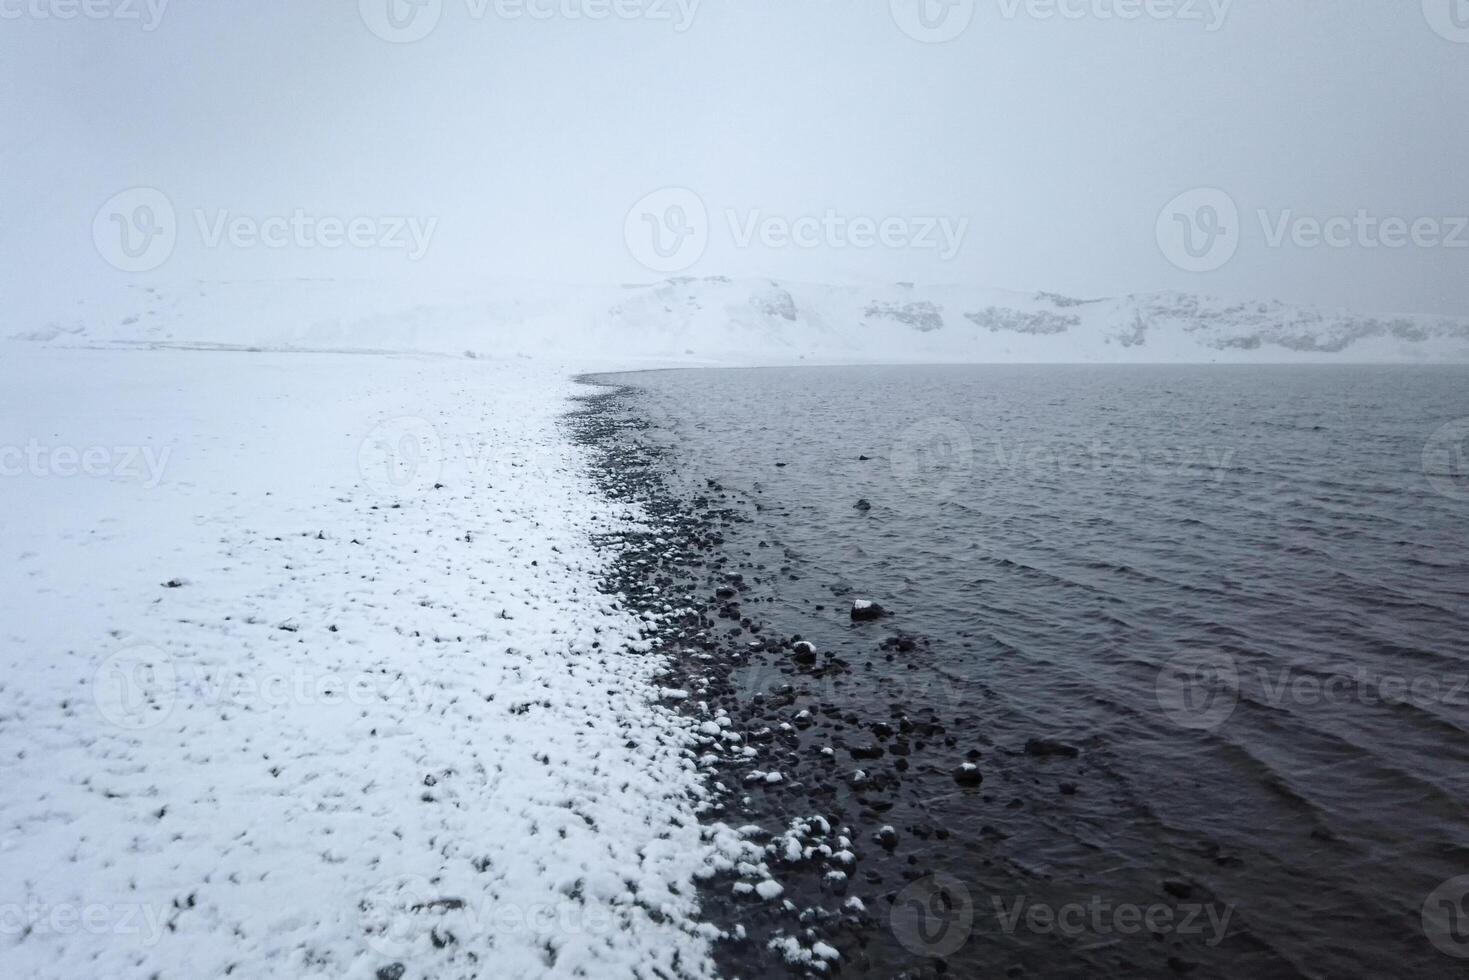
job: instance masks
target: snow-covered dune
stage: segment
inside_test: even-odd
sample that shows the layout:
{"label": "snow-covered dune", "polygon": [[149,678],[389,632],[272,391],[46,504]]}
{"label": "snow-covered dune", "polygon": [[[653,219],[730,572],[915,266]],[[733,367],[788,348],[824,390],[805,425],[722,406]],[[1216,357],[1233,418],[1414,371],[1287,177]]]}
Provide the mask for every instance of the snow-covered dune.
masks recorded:
{"label": "snow-covered dune", "polygon": [[132,285],[77,302],[69,311],[8,309],[0,326],[2,336],[55,344],[124,343],[204,343],[496,354],[576,352],[580,355],[714,363],[887,362],[1437,362],[1469,360],[1469,318],[1368,314],[1300,307],[1275,301],[1235,302],[1182,292],[1085,299],[956,285],[835,286],[809,283],[705,278],[613,287],[497,283],[449,292],[390,283],[313,280]]}

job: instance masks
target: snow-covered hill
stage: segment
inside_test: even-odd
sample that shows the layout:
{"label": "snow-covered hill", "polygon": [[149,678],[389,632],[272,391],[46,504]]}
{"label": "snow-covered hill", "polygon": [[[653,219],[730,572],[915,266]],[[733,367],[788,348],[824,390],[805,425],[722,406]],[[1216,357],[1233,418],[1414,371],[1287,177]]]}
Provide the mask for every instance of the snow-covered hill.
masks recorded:
{"label": "snow-covered hill", "polygon": [[977,362],[1195,362],[1330,361],[1459,362],[1469,360],[1469,319],[1418,315],[1368,315],[1295,306],[1274,301],[1234,302],[1185,293],[1142,294],[1100,299],[1076,299],[1049,293],[1021,293],[959,285],[844,286],[715,277],[616,287],[560,286],[504,283],[446,293],[389,283],[309,280],[130,285],[81,301],[65,312],[8,310],[0,336],[62,345],[172,343],[528,354],[573,352],[583,356],[725,363],[912,361]]}

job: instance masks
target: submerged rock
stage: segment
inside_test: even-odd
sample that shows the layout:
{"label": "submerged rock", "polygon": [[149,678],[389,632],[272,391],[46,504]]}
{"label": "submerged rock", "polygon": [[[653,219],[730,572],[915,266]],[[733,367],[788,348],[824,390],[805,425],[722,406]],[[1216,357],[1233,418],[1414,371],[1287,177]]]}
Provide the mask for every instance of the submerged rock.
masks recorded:
{"label": "submerged rock", "polygon": [[1059,757],[1074,758],[1079,756],[1080,750],[1075,746],[1050,738],[1038,737],[1029,739],[1026,743],[1024,751],[1028,755],[1035,757]]}

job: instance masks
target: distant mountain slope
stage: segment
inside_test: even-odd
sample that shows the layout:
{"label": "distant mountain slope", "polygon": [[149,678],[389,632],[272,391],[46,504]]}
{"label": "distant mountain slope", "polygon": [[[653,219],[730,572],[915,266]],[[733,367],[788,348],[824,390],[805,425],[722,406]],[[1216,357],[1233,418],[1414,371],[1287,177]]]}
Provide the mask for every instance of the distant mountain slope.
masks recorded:
{"label": "distant mountain slope", "polygon": [[482,353],[559,353],[735,363],[780,363],[801,361],[1202,362],[1338,361],[1469,362],[1469,319],[1415,315],[1377,316],[1299,307],[1273,301],[1241,303],[1177,292],[1082,300],[1049,293],[1026,294],[977,287],[900,284],[860,287],[715,277],[619,287],[558,286],[499,283],[446,295],[393,284],[307,280],[127,286],[108,296],[79,301],[62,315],[7,312],[3,334],[13,339],[53,343],[207,343]]}

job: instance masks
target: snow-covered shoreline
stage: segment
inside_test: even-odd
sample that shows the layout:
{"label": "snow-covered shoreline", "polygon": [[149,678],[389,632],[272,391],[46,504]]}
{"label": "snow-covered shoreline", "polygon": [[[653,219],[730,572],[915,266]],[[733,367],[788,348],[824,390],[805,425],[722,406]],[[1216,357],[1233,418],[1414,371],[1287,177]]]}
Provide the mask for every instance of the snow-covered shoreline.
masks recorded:
{"label": "snow-covered shoreline", "polygon": [[705,793],[691,752],[699,739],[692,720],[657,702],[660,658],[643,654],[645,622],[597,591],[605,561],[590,537],[640,519],[597,495],[582,456],[557,428],[576,388],[567,365],[511,359],[212,351],[71,350],[8,344],[0,357],[6,602],[0,682],[0,859],[0,948],[16,976],[393,976],[399,963],[413,976],[711,976],[710,927],[699,924],[693,883],[717,858],[696,813]]}

